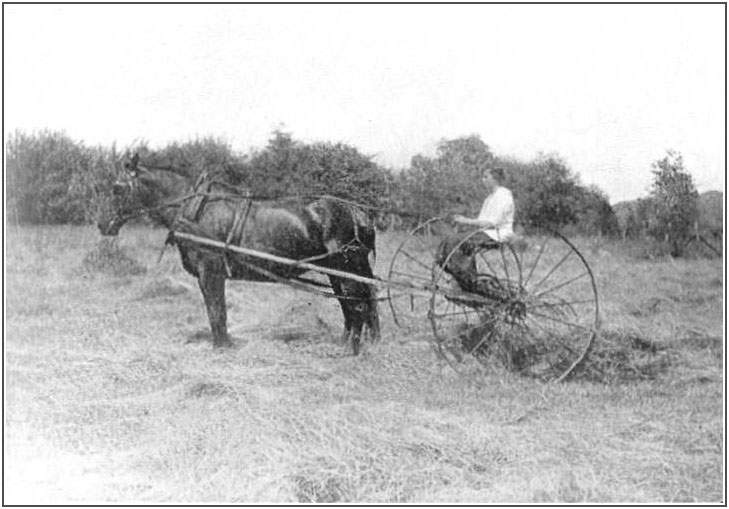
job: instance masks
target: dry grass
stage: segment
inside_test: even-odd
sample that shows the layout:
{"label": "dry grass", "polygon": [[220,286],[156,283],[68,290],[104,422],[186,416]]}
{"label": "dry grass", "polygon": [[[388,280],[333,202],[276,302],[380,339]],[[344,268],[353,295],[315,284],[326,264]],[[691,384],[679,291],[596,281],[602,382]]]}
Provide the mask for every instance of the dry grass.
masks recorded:
{"label": "dry grass", "polygon": [[[473,388],[437,359],[427,335],[410,335],[395,328],[385,306],[381,308],[385,339],[355,359],[339,341],[341,318],[336,303],[276,285],[229,282],[229,328],[238,345],[234,350],[214,351],[210,345],[205,312],[196,282],[182,271],[177,253],[169,249],[157,264],[165,232],[123,229],[118,245],[102,258],[98,233],[92,228],[26,228],[8,233],[6,261],[5,414],[5,504],[173,503],[613,503],[722,502],[724,496],[723,345],[723,285],[721,261],[630,260],[607,244],[584,241],[580,245],[598,275],[605,330],[582,374],[566,384],[549,385],[502,371],[487,374],[487,391]],[[379,237],[377,274],[384,275],[396,240],[386,234]],[[124,268],[139,265],[144,273],[126,272]]]}

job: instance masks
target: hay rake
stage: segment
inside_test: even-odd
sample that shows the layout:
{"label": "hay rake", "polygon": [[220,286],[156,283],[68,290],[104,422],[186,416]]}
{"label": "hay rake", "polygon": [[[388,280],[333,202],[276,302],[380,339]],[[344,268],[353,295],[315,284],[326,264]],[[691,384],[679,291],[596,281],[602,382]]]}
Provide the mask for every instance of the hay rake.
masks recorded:
{"label": "hay rake", "polygon": [[[460,247],[478,232],[474,231],[437,262],[435,253],[444,237],[431,231],[453,232],[443,217],[436,217],[415,227],[398,246],[391,261],[386,278],[368,278],[341,271],[238,246],[187,233],[174,232],[176,238],[244,255],[252,266],[259,260],[346,278],[384,288],[395,323],[413,335],[427,334],[432,338],[437,354],[458,373],[478,385],[483,383],[485,373],[503,369],[548,381],[563,381],[585,360],[597,335],[599,324],[599,301],[594,275],[584,257],[566,237],[547,228],[530,225],[517,225],[517,239],[493,249],[480,249],[474,254],[478,271],[475,287],[465,292],[450,273],[443,268]],[[299,281],[291,281],[296,288],[308,289]]]}

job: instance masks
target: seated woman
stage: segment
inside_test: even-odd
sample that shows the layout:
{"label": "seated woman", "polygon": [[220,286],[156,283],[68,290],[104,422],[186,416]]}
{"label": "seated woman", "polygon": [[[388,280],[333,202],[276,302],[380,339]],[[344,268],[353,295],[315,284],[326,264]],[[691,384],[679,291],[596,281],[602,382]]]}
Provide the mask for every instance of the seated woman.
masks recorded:
{"label": "seated woman", "polygon": [[[459,225],[480,227],[480,231],[461,244],[460,249],[453,253],[447,266],[443,268],[455,278],[462,290],[472,292],[477,274],[475,255],[480,249],[496,249],[503,243],[508,242],[514,237],[513,226],[515,208],[512,192],[502,185],[505,177],[503,168],[495,167],[485,169],[482,175],[482,180],[486,187],[488,192],[477,218],[473,219],[458,214],[453,216],[453,222]],[[472,230],[465,233],[460,233],[444,240],[439,247],[437,261],[442,267],[449,253],[467,236],[471,234]]]}

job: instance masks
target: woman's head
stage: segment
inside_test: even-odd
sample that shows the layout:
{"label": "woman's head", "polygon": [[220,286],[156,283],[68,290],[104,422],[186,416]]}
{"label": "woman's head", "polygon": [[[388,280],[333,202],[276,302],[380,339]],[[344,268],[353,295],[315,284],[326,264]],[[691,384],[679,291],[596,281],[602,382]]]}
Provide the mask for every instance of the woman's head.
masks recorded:
{"label": "woman's head", "polygon": [[502,185],[505,177],[503,168],[499,167],[488,167],[483,171],[482,178],[483,182],[485,183],[489,190],[491,190],[498,186]]}

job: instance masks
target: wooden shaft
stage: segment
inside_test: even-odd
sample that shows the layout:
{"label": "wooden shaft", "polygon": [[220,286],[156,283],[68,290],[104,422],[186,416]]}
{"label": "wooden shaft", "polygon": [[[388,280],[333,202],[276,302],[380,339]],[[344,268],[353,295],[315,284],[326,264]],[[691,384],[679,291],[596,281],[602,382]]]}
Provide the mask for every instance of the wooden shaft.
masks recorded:
{"label": "wooden shaft", "polygon": [[[212,239],[182,232],[172,232],[173,237],[238,253],[288,266],[291,266],[339,277],[371,285],[384,284],[389,287],[426,292],[430,293],[434,288],[430,285],[416,285],[411,283],[388,281],[377,278],[369,278],[357,275],[352,273],[320,266],[305,262],[301,262],[256,250],[231,245]],[[450,297],[455,297],[476,304],[489,304],[490,300],[476,294],[449,291],[444,289],[438,289],[438,293]]]}
{"label": "wooden shaft", "polygon": [[346,278],[355,281],[367,284],[377,284],[382,283],[382,280],[360,276],[349,272],[342,271],[320,266],[305,262],[301,262],[256,250],[230,245],[220,241],[185,233],[177,232],[172,232],[175,238],[186,240],[226,250],[230,250],[234,252],[274,262],[283,265],[297,267],[304,269],[317,271],[329,275]]}

